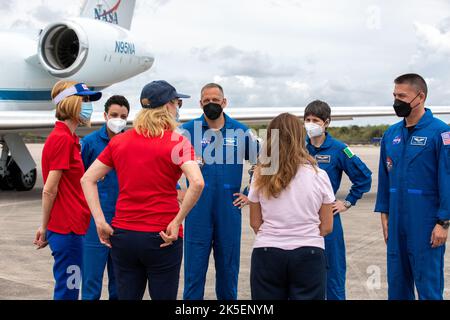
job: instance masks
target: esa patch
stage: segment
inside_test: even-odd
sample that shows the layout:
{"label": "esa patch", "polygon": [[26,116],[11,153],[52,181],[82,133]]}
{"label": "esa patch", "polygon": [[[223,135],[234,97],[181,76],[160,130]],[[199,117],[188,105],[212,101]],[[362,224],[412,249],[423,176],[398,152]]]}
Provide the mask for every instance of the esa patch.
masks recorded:
{"label": "esa patch", "polygon": [[413,136],[411,140],[411,145],[418,146],[425,146],[427,142],[428,137],[423,137]]}
{"label": "esa patch", "polygon": [[315,158],[318,164],[319,163],[331,163],[331,156],[329,155],[316,155]]}
{"label": "esa patch", "polygon": [[346,148],[343,150],[345,154],[346,154],[349,159],[350,157],[350,159],[354,157],[355,155],[348,146],[347,148]]}
{"label": "esa patch", "polygon": [[441,135],[443,142],[444,145],[450,145],[450,132],[444,132],[446,133],[442,133]]}
{"label": "esa patch", "polygon": [[386,162],[386,166],[389,173],[392,170],[393,166],[393,162],[391,158],[389,157],[387,157]]}
{"label": "esa patch", "polygon": [[393,145],[396,145],[400,144],[402,140],[401,136],[396,136],[393,141]]}

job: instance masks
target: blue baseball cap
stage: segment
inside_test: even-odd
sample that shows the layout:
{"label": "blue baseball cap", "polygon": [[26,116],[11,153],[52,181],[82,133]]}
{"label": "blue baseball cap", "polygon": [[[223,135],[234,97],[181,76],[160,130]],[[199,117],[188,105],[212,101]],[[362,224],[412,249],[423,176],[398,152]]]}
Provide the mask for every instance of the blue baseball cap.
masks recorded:
{"label": "blue baseball cap", "polygon": [[155,108],[161,107],[170,101],[175,99],[186,98],[190,98],[190,96],[188,95],[178,93],[174,87],[167,82],[163,80],[157,80],[159,81],[154,81],[146,85],[142,90],[140,99],[142,107],[150,109]]}
{"label": "blue baseball cap", "polygon": [[77,96],[88,96],[90,97],[89,101],[97,101],[101,99],[102,95],[102,93],[97,91],[93,91],[89,89],[89,88],[86,84],[82,83],[79,83],[66,89],[61,92],[53,99],[53,103],[56,105],[64,99],[70,96],[76,95]]}

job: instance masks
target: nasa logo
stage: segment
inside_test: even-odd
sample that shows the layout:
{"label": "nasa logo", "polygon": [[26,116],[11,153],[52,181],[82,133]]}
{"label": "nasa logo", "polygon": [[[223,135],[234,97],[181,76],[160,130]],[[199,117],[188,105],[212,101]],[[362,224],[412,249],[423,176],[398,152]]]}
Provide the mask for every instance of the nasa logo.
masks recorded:
{"label": "nasa logo", "polygon": [[395,137],[393,141],[393,145],[397,145],[401,143],[402,139],[401,136],[396,136],[398,137]]}
{"label": "nasa logo", "polygon": [[115,24],[119,24],[118,18],[117,11],[121,3],[121,0],[119,0],[110,10],[106,10],[103,8],[103,4],[101,4],[101,3],[96,6],[98,7],[94,9],[94,16],[96,20],[99,20]]}

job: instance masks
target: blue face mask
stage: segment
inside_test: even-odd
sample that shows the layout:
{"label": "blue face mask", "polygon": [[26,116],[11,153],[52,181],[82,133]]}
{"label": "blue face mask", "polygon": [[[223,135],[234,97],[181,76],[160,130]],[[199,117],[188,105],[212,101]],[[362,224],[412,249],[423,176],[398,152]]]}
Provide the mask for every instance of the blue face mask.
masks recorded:
{"label": "blue face mask", "polygon": [[84,121],[89,121],[91,118],[93,111],[93,106],[92,102],[83,102],[82,105],[80,115],[80,119]]}

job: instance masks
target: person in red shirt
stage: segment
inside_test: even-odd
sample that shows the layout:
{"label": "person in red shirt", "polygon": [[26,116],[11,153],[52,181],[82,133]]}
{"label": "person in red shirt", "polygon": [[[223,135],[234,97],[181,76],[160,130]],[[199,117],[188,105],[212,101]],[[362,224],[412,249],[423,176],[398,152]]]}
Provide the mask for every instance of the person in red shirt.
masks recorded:
{"label": "person in red shirt", "polygon": [[53,269],[55,281],[54,300],[78,300],[81,281],[81,276],[83,237],[87,232],[90,220],[90,213],[82,191],[80,180],[84,173],[84,168],[80,151],[79,137],[74,133],[79,125],[88,125],[93,110],[91,101],[99,100],[102,94],[91,90],[83,83],[60,81],[53,88],[51,95],[56,108],[56,115],[57,121],[54,129],[47,138],[42,154],[42,171],[44,183],[42,199],[43,217],[41,226],[37,232],[34,242],[38,249],[44,248],[49,244],[55,261]]}
{"label": "person in red shirt", "polygon": [[[112,248],[112,257],[119,300],[142,300],[147,283],[152,300],[175,300],[177,296],[183,249],[183,235],[182,222],[198,200],[204,187],[203,177],[196,161],[193,147],[187,139],[175,131],[177,126],[176,119],[179,113],[180,99],[190,97],[176,92],[175,88],[165,81],[154,81],[143,88],[141,95],[141,103],[143,108],[135,118],[134,129],[114,137],[105,149],[84,175],[81,182],[86,199],[95,221],[100,242]],[[112,222],[112,228],[106,221],[98,196],[97,181],[106,175],[112,168],[116,171],[119,184],[119,195],[116,206],[116,212]],[[176,185],[183,172],[189,181],[189,187],[180,208],[178,201]]]}

